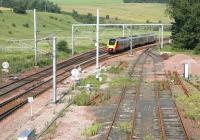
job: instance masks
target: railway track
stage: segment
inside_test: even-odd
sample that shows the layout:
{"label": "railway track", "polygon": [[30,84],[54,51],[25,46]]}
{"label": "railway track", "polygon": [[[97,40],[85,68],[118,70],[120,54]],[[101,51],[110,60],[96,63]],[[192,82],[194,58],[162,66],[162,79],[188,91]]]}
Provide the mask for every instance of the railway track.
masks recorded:
{"label": "railway track", "polygon": [[[0,120],[4,119],[6,117],[16,110],[22,106],[27,103],[27,98],[30,96],[35,97],[42,93],[50,88],[51,88],[51,84],[52,78],[51,76],[52,72],[52,68],[51,66],[47,68],[33,74],[17,80],[9,83],[9,84],[1,86],[0,89]],[[58,64],[57,65],[57,82],[61,82],[62,81],[70,76],[70,70],[71,70],[75,67],[73,66],[78,66],[80,65],[83,69],[94,64],[95,64],[95,58],[96,54],[95,50],[92,50],[92,51],[82,54]],[[122,55],[124,54],[124,53],[116,55],[112,55],[112,56],[108,55],[105,50],[101,49],[100,52],[100,61],[101,61]],[[150,44],[152,45],[148,45],[138,48],[133,49],[137,51],[148,48],[153,47],[158,44]]]}
{"label": "railway track", "polygon": [[[156,97],[157,107],[157,113],[160,130],[160,138],[164,140],[173,139],[177,139],[184,140],[182,139],[188,140],[190,139],[188,134],[186,130],[182,121],[182,119],[179,113],[179,111],[177,107],[175,102],[172,97],[172,92],[169,84],[167,81],[167,88],[162,90],[162,92],[159,88],[158,89],[159,85],[155,86]],[[160,71],[160,67],[162,67],[160,62],[162,61],[160,57],[151,52],[151,54],[150,54],[152,58],[154,63],[155,73],[161,72]],[[157,80],[156,73],[154,79]],[[166,79],[166,76],[162,77]],[[165,76],[165,72],[162,72],[164,73]]]}
{"label": "railway track", "polygon": [[[11,92],[20,87],[22,87],[26,85],[36,81],[37,82],[41,80],[42,78],[50,76],[52,73],[52,66],[49,67],[33,74],[9,83],[0,87],[0,97],[1,97]],[[57,70],[59,71],[61,69],[65,68],[65,67],[73,65],[77,63],[77,61],[81,63],[82,62],[86,61],[88,58],[93,57],[94,57],[96,53],[95,50],[92,50],[92,51],[79,55],[66,61],[62,62],[58,64],[57,65]],[[104,54],[106,53],[102,48],[100,51],[100,55]]]}
{"label": "railway track", "polygon": [[[3,88],[13,87],[13,85],[17,85],[17,87],[16,87],[11,90],[10,89],[8,90],[12,92],[8,92],[2,96],[1,95],[0,110],[0,120],[1,120],[6,117],[14,111],[20,107],[27,103],[27,98],[30,96],[36,97],[38,95],[49,89],[52,85],[51,86],[52,77],[49,75],[51,72],[50,68],[43,70],[41,72],[34,74],[29,77],[25,78],[26,81],[26,79],[35,76],[34,79],[36,76],[40,79],[39,82],[36,78],[36,81],[24,83],[23,85],[19,84],[18,85],[18,82],[14,83],[14,82],[9,84],[9,85],[2,87]],[[62,81],[70,76],[70,70],[74,68],[74,66],[80,65],[83,69],[95,63],[95,51],[90,51],[92,52],[88,53],[78,56],[78,58],[70,59],[69,62],[64,62],[58,65],[57,82],[61,82]],[[108,58],[109,54],[108,56],[106,53],[101,52],[102,56],[101,54],[100,60],[102,61]],[[25,80],[23,79],[18,81],[20,82],[19,83],[20,83]],[[90,59],[87,58],[89,57]],[[45,71],[45,70],[46,70],[46,74]]]}
{"label": "railway track", "polygon": [[[129,136],[129,132],[125,132],[119,131],[119,127],[124,124],[127,125],[131,125],[132,119],[132,114],[134,113],[134,109],[137,103],[137,99],[138,93],[134,94],[134,90],[133,92],[132,88],[124,86],[120,91],[120,98],[116,106],[116,108],[113,114],[112,118],[111,123],[105,135],[105,140],[112,139],[127,139]],[[129,76],[133,76],[134,73],[135,75],[136,68],[136,66],[139,71],[142,71],[142,67],[144,63],[146,56],[144,51],[138,58],[132,67],[128,74]],[[136,93],[136,88],[135,91]],[[131,130],[126,130],[129,131]]]}
{"label": "railway track", "polygon": [[137,100],[137,104],[136,104],[134,113],[133,114],[133,121],[131,134],[129,138],[130,140],[145,139],[150,139],[159,140],[161,139],[159,133],[160,131],[158,123],[158,118],[156,114],[156,99],[155,101],[156,95],[154,91],[154,81],[152,81],[152,77],[154,76],[154,68],[152,60],[150,56],[151,50],[150,50],[146,52],[146,59],[144,63],[143,69],[140,73],[140,77],[138,86],[137,87],[137,95],[138,93],[136,100]]}
{"label": "railway track", "polygon": [[[138,58],[130,73],[129,74],[136,78],[139,81],[135,88],[136,94],[128,94],[127,87],[122,88],[120,92],[120,98],[115,108],[111,122],[105,135],[105,140],[112,139],[123,139],[136,140],[149,138],[150,139],[159,140],[161,139],[166,140],[170,139],[177,140],[190,140],[189,136],[185,128],[181,117],[178,109],[172,95],[169,83],[167,83],[167,88],[161,91],[159,88],[159,83],[156,81],[161,79],[158,78],[164,78],[166,81],[165,72],[166,71],[162,71],[163,67],[161,58],[150,50],[145,52],[142,59],[142,55]],[[131,127],[129,128],[129,132],[123,133],[119,131],[119,123],[127,122],[131,123]],[[155,80],[146,85],[145,80],[153,78]],[[161,76],[163,77],[156,77]]]}

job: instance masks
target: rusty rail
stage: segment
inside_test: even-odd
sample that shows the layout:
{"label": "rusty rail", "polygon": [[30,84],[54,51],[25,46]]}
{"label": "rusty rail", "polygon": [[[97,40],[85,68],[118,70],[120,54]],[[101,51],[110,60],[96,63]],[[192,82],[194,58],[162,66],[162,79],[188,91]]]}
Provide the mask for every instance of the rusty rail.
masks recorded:
{"label": "rusty rail", "polygon": [[[142,69],[140,73],[141,74],[140,79],[139,85],[137,86],[136,91],[136,96],[135,101],[136,101],[134,110],[132,118],[133,118],[132,121],[132,125],[131,132],[129,138],[129,140],[132,140],[134,134],[134,130],[137,114],[137,106],[139,97],[140,91],[141,82],[143,77],[142,74],[144,69],[144,65],[148,56],[148,54],[147,54],[144,61],[142,65]],[[148,50],[147,49],[144,53],[146,54]]]}
{"label": "rusty rail", "polygon": [[114,114],[112,118],[112,122],[110,126],[106,136],[105,139],[105,140],[109,140],[108,139],[110,135],[110,131],[111,133],[112,128],[117,116],[119,108],[123,98],[124,98],[124,96],[126,92],[126,88],[125,86],[122,90],[119,102],[118,103],[117,107]]}
{"label": "rusty rail", "polygon": [[[160,94],[159,89],[156,88],[156,84],[154,87],[155,93],[156,91],[156,96],[157,110],[157,115],[159,119],[159,124],[160,128],[161,132],[160,130],[160,135],[162,140],[167,140],[166,132],[163,119],[163,115],[161,111],[160,102]],[[155,61],[153,61],[154,67],[154,81],[156,81],[156,72]],[[154,53],[150,52],[151,54],[157,57],[160,57],[154,54]],[[153,58],[151,59],[154,59],[153,56],[149,55]]]}
{"label": "rusty rail", "polygon": [[177,81],[177,82],[181,87],[183,89],[184,93],[187,97],[191,96],[188,90],[181,80],[179,76],[177,71],[173,72],[176,77]]}
{"label": "rusty rail", "polygon": [[[164,124],[163,117],[160,106],[160,95],[159,88],[158,90],[155,86],[156,95],[157,105],[157,114],[159,118],[159,125],[161,130],[160,134],[161,132],[160,136],[161,135],[162,140],[167,140],[165,127]],[[155,82],[156,80],[156,70],[154,61],[153,60],[154,66],[154,72],[155,70],[154,76]]]}
{"label": "rusty rail", "polygon": [[167,140],[165,126],[164,128],[163,116],[161,112],[160,103],[160,96],[159,91],[156,92],[157,106],[157,112],[159,119],[159,123],[161,131],[161,136],[162,140]]}
{"label": "rusty rail", "polygon": [[[180,114],[179,110],[177,106],[176,101],[174,101],[175,107],[176,105],[176,110],[177,112],[181,123],[186,137],[188,139],[186,140],[190,140],[190,137],[183,122],[183,120]],[[165,70],[165,75],[167,79],[168,87],[169,90],[171,95],[173,95],[173,94],[170,83],[169,82],[169,77],[167,73],[166,72]]]}

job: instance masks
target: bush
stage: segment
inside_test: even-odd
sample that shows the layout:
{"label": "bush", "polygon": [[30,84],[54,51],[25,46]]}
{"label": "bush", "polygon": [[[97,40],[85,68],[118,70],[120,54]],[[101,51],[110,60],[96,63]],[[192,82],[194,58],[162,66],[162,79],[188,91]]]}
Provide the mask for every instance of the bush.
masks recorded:
{"label": "bush", "polygon": [[110,19],[110,16],[108,15],[106,15],[106,19]]}
{"label": "bush", "polygon": [[2,12],[4,11],[0,10],[0,14],[4,13]]}
{"label": "bush", "polygon": [[100,130],[102,126],[100,125],[102,124],[96,123],[94,125],[93,123],[90,127],[86,128],[82,134],[89,137],[94,136],[96,135],[99,130],[99,128]]}
{"label": "bush", "polygon": [[2,22],[5,22],[5,19],[2,19]]}
{"label": "bush", "polygon": [[15,23],[12,23],[12,26],[15,27],[16,27]]}
{"label": "bush", "polygon": [[101,77],[102,77],[102,81],[100,82],[97,80],[95,75],[91,75],[86,78],[81,80],[80,82],[80,86],[84,86],[88,84],[89,83],[92,85],[93,91],[98,91],[100,87],[104,82],[105,84],[105,82],[107,78],[107,76],[102,74]]}
{"label": "bush", "polygon": [[195,54],[200,54],[200,43],[198,43],[194,50]]}
{"label": "bush", "polygon": [[146,20],[147,25],[149,23],[151,22],[148,20]]}
{"label": "bush", "polygon": [[22,14],[26,14],[26,8],[22,6],[17,6],[13,8],[13,12],[15,13]]}
{"label": "bush", "polygon": [[76,10],[72,10],[72,16],[76,17],[77,15],[78,17],[78,12]]}
{"label": "bush", "polygon": [[79,106],[85,106],[89,103],[90,99],[90,95],[88,93],[84,92],[75,96],[73,101],[75,102],[73,103]]}
{"label": "bush", "polygon": [[7,32],[10,34],[12,34],[12,31]]}
{"label": "bush", "polygon": [[50,19],[54,19],[54,17],[53,16],[49,16]]}
{"label": "bush", "polygon": [[110,73],[119,74],[122,70],[123,72],[123,68],[117,67],[113,67],[113,66],[107,71]]}
{"label": "bush", "polygon": [[118,17],[115,17],[115,20],[119,20]]}
{"label": "bush", "polygon": [[43,25],[44,29],[46,26],[47,25]]}
{"label": "bush", "polygon": [[28,23],[24,23],[26,24],[23,24],[23,27],[29,28],[30,27]]}
{"label": "bush", "polygon": [[68,53],[70,53],[71,52],[69,48],[68,47],[68,43],[66,41],[62,40],[63,41],[59,41],[57,45],[58,51],[62,51]]}

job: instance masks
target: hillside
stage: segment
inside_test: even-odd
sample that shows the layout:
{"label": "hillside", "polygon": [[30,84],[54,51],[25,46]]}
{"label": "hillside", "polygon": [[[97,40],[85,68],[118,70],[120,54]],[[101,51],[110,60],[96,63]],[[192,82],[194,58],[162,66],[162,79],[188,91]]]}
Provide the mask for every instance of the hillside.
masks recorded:
{"label": "hillside", "polygon": [[118,17],[121,20],[129,21],[137,23],[144,23],[148,20],[151,22],[156,22],[161,21],[164,23],[169,23],[170,21],[169,17],[166,16],[165,12],[166,6],[165,4],[149,3],[123,3],[122,0],[95,0],[95,2],[92,0],[78,0],[74,1],[56,0],[50,0],[57,3],[62,9],[62,10],[70,12],[73,10],[77,10],[79,12],[83,14],[91,13],[95,15],[96,13],[96,9],[99,8],[101,16],[111,15],[109,16],[112,18]]}
{"label": "hillside", "polygon": [[[0,40],[1,44],[6,41],[10,40],[21,39],[33,39],[33,15],[32,11],[28,11],[28,14],[24,15],[12,13],[11,11],[7,10],[3,10],[2,9],[3,13],[0,13],[0,28],[1,26],[0,35]],[[38,17],[38,24],[39,38],[47,36],[51,33],[55,33],[57,36],[62,37],[67,37],[71,36],[71,24],[76,22],[73,18],[67,15],[57,14],[47,13],[43,12],[39,12],[37,13]]]}

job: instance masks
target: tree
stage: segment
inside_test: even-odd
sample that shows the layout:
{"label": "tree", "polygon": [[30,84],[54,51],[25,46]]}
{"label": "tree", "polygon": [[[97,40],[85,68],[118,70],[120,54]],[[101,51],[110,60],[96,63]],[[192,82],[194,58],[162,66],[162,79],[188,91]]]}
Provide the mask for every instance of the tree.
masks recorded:
{"label": "tree", "polygon": [[43,11],[47,10],[45,11],[55,13],[60,13],[60,7],[52,2],[51,2],[48,0],[5,0],[3,4],[4,7],[13,8],[14,12],[19,13],[24,13],[24,11],[28,9],[29,10],[37,9],[39,11]]}
{"label": "tree", "polygon": [[165,3],[168,1],[166,0],[123,0],[124,3]]}
{"label": "tree", "polygon": [[200,2],[195,0],[189,0],[191,1],[185,0],[169,0],[167,7],[167,12],[174,21],[172,24],[172,37],[174,45],[174,46],[186,49],[193,49],[199,44],[200,40],[200,16]]}

